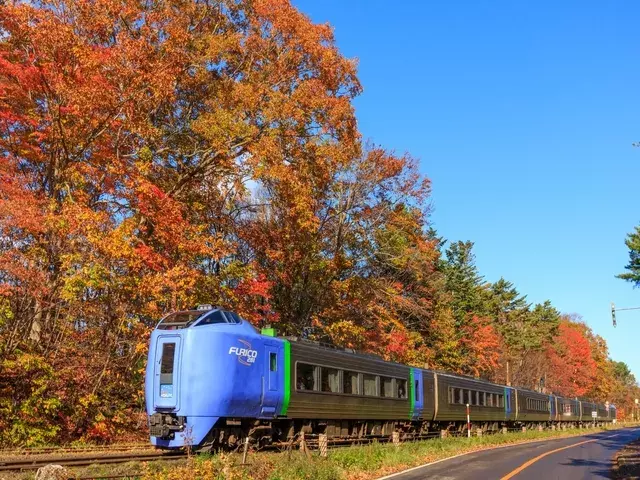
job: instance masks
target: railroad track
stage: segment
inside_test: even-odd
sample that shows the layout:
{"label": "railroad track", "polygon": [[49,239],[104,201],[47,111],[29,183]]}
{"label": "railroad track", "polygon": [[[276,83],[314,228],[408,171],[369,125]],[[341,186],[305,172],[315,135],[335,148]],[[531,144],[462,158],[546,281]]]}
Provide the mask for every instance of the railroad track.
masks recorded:
{"label": "railroad track", "polygon": [[[25,454],[20,458],[0,460],[0,471],[23,471],[34,470],[50,464],[72,467],[79,467],[97,464],[117,464],[135,461],[140,462],[159,460],[179,460],[188,456],[184,451],[172,452],[159,452],[154,450],[149,452],[140,452],[113,454],[104,453],[91,455],[87,454],[78,456],[48,456],[40,458],[25,458]],[[328,439],[326,446],[330,449],[375,443],[390,443],[392,438],[385,436],[372,437],[353,439]],[[300,441],[281,442],[268,445],[257,450],[283,450],[300,448]],[[428,440],[441,437],[439,433],[433,432],[427,434],[413,435],[407,435],[402,438],[402,443]],[[317,435],[310,435],[305,438],[306,449],[315,450],[319,449],[319,440]],[[466,432],[449,432],[447,436],[458,437],[466,437]],[[116,475],[107,478],[121,478],[137,475],[134,473],[123,475]],[[57,453],[61,453],[60,449],[53,449]],[[77,453],[78,449],[68,449]],[[518,429],[509,429],[511,431],[521,431]],[[250,450],[255,451],[255,445]],[[95,453],[95,449],[88,451]]]}
{"label": "railroad track", "polygon": [[[35,448],[28,456],[21,452],[21,457],[0,459],[0,471],[25,471],[36,470],[47,465],[59,465],[67,467],[81,467],[98,464],[117,464],[131,462],[141,462],[157,460],[179,460],[188,456],[184,451],[174,452],[159,452],[155,450],[148,452],[143,452],[112,454],[103,453],[91,455],[88,453],[95,453],[95,449],[57,449],[49,448],[37,449],[38,454],[54,453],[58,454],[67,451],[75,453],[83,453],[83,450],[88,454],[81,455],[49,456],[36,457]],[[381,436],[373,438],[345,439],[333,439],[328,441],[328,448],[337,448],[368,444],[375,442],[384,443],[389,442],[390,438]],[[299,442],[282,442],[268,446],[263,450],[285,450],[291,448],[296,449],[300,447]],[[317,436],[311,435],[305,439],[307,449],[315,450],[319,448]],[[415,435],[410,438],[404,438],[403,441],[416,441],[436,438],[436,433],[421,435]],[[117,475],[108,478],[125,478],[135,473],[123,475]],[[251,450],[255,451],[254,445]]]}
{"label": "railroad track", "polygon": [[21,448],[12,448],[0,449],[0,459],[7,457],[21,455],[19,456],[46,455],[66,453],[83,453],[88,452],[93,453],[98,451],[111,452],[116,452],[139,450],[149,450],[153,448],[148,442],[144,443],[119,444],[105,445],[81,446],[57,447],[43,447]]}
{"label": "railroad track", "polygon": [[163,453],[153,452],[147,453],[129,453],[117,455],[96,455],[72,456],[52,457],[25,459],[8,459],[0,462],[0,471],[21,471],[36,470],[49,464],[59,465],[69,467],[79,467],[97,464],[114,464],[132,462],[132,461],[141,462],[157,460],[176,460],[187,457],[184,452],[165,452]]}

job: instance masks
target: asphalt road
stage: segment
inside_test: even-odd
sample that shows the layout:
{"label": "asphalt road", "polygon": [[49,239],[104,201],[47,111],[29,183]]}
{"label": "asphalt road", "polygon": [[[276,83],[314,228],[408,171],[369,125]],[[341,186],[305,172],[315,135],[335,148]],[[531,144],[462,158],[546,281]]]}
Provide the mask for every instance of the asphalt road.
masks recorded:
{"label": "asphalt road", "polygon": [[418,468],[408,472],[388,477],[393,480],[420,480],[424,479],[443,480],[479,479],[550,480],[557,479],[568,480],[609,478],[613,455],[626,444],[640,437],[640,428],[630,428],[575,437],[513,446],[477,452]]}

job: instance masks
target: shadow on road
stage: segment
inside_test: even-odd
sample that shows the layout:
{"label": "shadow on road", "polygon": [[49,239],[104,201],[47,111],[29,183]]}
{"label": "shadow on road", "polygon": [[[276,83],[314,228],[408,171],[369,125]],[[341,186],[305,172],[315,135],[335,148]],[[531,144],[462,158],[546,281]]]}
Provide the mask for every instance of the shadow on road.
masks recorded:
{"label": "shadow on road", "polygon": [[[568,466],[585,468],[585,467],[589,469],[590,478],[605,478],[609,480],[611,471],[612,463],[610,460],[604,461],[600,461],[570,458],[568,462],[560,463],[561,465]],[[613,452],[615,452],[614,448]]]}

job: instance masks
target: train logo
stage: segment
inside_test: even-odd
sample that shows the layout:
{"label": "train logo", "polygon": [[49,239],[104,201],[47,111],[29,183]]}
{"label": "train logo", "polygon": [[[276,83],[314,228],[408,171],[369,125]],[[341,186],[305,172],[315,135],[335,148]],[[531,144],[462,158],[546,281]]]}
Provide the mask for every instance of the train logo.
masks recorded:
{"label": "train logo", "polygon": [[258,353],[256,350],[253,350],[250,343],[241,339],[237,340],[245,346],[243,347],[238,347],[234,346],[230,347],[228,354],[231,355],[235,354],[237,356],[239,363],[244,364],[242,365],[250,366],[255,363]]}

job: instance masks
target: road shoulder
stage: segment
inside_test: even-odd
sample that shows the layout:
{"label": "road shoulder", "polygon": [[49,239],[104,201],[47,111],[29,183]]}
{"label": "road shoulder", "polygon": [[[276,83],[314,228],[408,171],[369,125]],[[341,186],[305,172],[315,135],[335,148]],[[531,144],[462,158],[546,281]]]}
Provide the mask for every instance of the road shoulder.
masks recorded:
{"label": "road shoulder", "polygon": [[617,452],[614,458],[611,478],[615,480],[631,480],[640,479],[640,440],[636,440],[628,444],[623,448]]}

